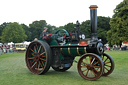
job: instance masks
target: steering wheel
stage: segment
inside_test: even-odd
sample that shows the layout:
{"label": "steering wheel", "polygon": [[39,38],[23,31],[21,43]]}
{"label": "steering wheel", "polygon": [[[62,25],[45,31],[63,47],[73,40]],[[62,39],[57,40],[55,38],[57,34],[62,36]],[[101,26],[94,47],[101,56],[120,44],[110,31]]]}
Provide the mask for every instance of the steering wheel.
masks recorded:
{"label": "steering wheel", "polygon": [[65,38],[65,37],[70,35],[69,34],[65,29],[59,29],[61,30],[57,30],[55,33],[56,36],[57,34],[57,40],[64,43],[66,39]]}

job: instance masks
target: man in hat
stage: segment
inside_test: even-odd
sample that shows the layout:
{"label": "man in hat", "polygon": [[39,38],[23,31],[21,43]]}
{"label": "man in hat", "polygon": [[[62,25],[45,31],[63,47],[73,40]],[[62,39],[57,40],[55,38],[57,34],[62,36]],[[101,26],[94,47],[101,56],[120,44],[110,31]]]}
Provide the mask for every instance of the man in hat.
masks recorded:
{"label": "man in hat", "polygon": [[47,29],[49,28],[45,27],[44,28],[44,29],[42,33],[43,38],[45,36],[47,36]]}
{"label": "man in hat", "polygon": [[44,29],[42,33],[43,40],[44,39],[48,38],[47,37],[47,29],[49,28],[45,27],[44,28]]}

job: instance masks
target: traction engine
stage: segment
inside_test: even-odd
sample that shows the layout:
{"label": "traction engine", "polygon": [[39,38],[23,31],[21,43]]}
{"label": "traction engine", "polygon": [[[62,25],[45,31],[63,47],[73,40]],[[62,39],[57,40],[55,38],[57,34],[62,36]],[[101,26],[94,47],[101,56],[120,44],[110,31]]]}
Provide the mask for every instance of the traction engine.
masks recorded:
{"label": "traction engine", "polygon": [[34,74],[45,74],[49,69],[51,67],[56,71],[63,72],[67,70],[71,67],[76,56],[80,56],[80,57],[77,63],[78,63],[77,66],[78,72],[82,78],[86,79],[87,80],[95,80],[101,77],[102,76],[106,76],[112,73],[114,69],[114,62],[111,56],[106,53],[104,53],[104,47],[101,40],[97,38],[97,8],[99,8],[95,5],[92,5],[88,8],[90,8],[91,28],[91,38],[89,39],[85,38],[85,34],[81,32],[80,33],[80,28],[79,26],[80,24],[77,20],[76,25],[76,31],[73,33],[69,33],[64,29],[58,30],[53,34],[46,39],[42,39],[42,37],[38,40],[32,41],[28,47],[26,53],[26,64],[29,70]]}

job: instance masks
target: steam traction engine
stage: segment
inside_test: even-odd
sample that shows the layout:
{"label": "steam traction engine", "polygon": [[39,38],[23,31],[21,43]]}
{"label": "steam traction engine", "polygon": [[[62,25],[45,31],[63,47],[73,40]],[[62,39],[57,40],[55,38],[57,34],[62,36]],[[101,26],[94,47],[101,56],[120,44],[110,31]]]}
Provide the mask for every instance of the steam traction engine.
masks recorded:
{"label": "steam traction engine", "polygon": [[38,40],[31,42],[26,52],[26,64],[29,70],[34,74],[45,74],[49,69],[51,67],[56,71],[58,71],[63,72],[67,70],[71,67],[75,57],[77,56],[81,56],[78,62],[77,68],[80,75],[82,77],[87,80],[95,80],[101,77],[102,76],[106,76],[112,73],[114,68],[114,62],[111,56],[105,53],[104,52],[103,45],[101,41],[102,40],[98,40],[97,35],[97,6],[93,5],[91,6],[90,7],[91,26],[91,37],[90,39],[86,39],[85,36],[85,34],[80,32],[79,26],[79,22],[77,20],[76,27],[76,31],[73,33],[69,33],[64,29],[59,30],[57,31],[46,39],[43,39],[41,38]]}

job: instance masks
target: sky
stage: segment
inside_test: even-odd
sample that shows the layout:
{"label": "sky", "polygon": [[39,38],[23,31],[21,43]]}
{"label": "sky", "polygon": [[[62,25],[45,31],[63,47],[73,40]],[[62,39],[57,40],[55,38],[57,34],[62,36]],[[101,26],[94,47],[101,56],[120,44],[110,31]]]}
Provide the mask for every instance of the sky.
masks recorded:
{"label": "sky", "polygon": [[68,23],[75,23],[78,19],[80,23],[87,20],[90,20],[90,8],[89,10],[90,5],[97,5],[98,7],[97,12],[97,16],[113,17],[111,16],[114,14],[113,11],[119,3],[123,1],[124,0],[0,0],[0,24],[4,23],[5,22],[17,22],[20,24],[24,23],[25,24],[29,26],[33,21],[46,20],[47,24],[53,25],[59,27],[59,26],[63,26],[67,24]]}

